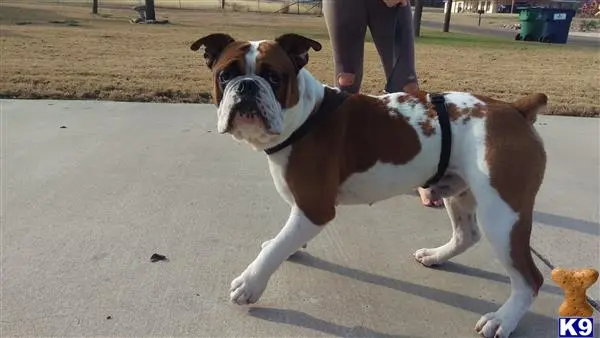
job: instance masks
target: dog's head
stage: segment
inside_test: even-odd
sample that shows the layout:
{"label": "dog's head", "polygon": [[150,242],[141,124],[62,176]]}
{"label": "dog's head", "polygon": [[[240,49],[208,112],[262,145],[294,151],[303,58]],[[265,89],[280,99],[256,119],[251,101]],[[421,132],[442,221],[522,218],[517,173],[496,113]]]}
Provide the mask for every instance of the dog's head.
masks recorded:
{"label": "dog's head", "polygon": [[190,46],[193,51],[197,51],[203,46],[206,64],[213,74],[213,100],[217,108],[219,133],[231,133],[236,139],[246,141],[258,149],[262,149],[267,145],[277,141],[283,132],[288,119],[294,119],[286,115],[286,111],[296,106],[302,98],[300,94],[298,74],[308,61],[308,53],[311,48],[319,52],[322,45],[315,41],[297,34],[284,34],[273,40],[253,41],[239,41],[226,34],[216,33],[201,37]]}

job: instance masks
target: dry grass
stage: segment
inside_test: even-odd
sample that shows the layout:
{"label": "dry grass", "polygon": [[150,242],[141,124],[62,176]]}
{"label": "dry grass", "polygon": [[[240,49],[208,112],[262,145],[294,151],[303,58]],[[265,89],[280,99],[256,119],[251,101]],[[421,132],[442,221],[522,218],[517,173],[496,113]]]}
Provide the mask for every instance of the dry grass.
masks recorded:
{"label": "dry grass", "polygon": [[[323,19],[319,17],[232,12],[226,13],[170,9],[159,9],[158,18],[169,18],[173,25],[133,25],[126,22],[134,13],[130,10],[101,8],[101,16],[92,16],[88,7],[5,3],[0,8],[1,38],[2,43],[0,93],[1,97],[40,98],[103,99],[133,101],[184,102],[208,102],[210,90],[210,75],[200,55],[189,50],[189,44],[202,35],[217,31],[227,32],[240,39],[266,38],[290,31],[308,35],[322,42],[325,49],[312,55],[308,68],[322,81],[329,83],[333,80],[331,51]],[[571,46],[534,44],[457,34],[444,35],[426,30],[417,44],[418,73],[425,90],[466,90],[509,100],[531,92],[546,92],[551,100],[549,113],[585,116],[598,116],[600,112],[598,67],[600,63],[596,51],[589,49],[575,49]],[[363,92],[380,93],[385,84],[377,53],[372,43],[367,41],[365,48],[365,74]]]}
{"label": "dry grass", "polygon": [[[310,3],[300,3],[289,6],[282,0],[225,0],[225,9],[229,11],[246,12],[258,12],[273,13],[282,10],[282,7],[288,7],[290,13],[311,14],[315,14],[319,12],[318,8]],[[155,6],[162,8],[191,9],[216,10],[221,8],[221,0],[154,0]],[[92,0],[20,0],[19,3],[32,4],[49,4],[72,5],[86,5],[90,6]],[[144,4],[145,0],[100,0],[100,5],[105,8],[110,7],[116,7],[131,8],[137,5]],[[288,4],[295,2],[291,0]]]}

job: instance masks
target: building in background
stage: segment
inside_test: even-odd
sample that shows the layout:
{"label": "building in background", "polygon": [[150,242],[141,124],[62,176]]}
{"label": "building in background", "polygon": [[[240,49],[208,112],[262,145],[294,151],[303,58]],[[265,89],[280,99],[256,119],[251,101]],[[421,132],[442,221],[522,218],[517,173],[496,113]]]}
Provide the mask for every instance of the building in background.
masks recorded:
{"label": "building in background", "polygon": [[[577,10],[582,4],[582,0],[539,0],[523,1],[503,0],[453,0],[451,11],[453,13],[470,12],[475,13],[479,10],[483,10],[486,13],[517,13],[522,10],[531,7],[545,7],[567,9],[573,9]],[[443,0],[444,4],[444,12],[447,12],[447,0]]]}

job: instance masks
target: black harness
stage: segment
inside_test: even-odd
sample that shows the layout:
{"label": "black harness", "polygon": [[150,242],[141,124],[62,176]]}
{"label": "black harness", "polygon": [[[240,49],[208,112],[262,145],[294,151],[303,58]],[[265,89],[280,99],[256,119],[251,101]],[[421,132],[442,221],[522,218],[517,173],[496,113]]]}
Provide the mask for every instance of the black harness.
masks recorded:
{"label": "black harness", "polygon": [[[440,159],[438,165],[438,169],[434,176],[428,179],[422,187],[423,188],[427,188],[431,185],[437,183],[444,175],[448,167],[451,152],[452,138],[449,115],[443,94],[431,93],[430,98],[431,102],[434,106],[437,113],[441,131],[441,148]],[[401,55],[395,56],[396,48],[393,48],[393,56],[395,60],[393,68],[388,77],[384,91],[388,93],[394,92],[391,79],[392,80],[399,66],[400,56]],[[402,37],[401,17],[400,12],[398,9],[394,23],[394,42]]]}
{"label": "black harness", "polygon": [[441,131],[441,148],[440,159],[438,163],[438,169],[434,176],[428,179],[422,188],[427,188],[431,185],[437,183],[444,175],[448,167],[451,153],[452,137],[449,115],[443,94],[431,93],[430,98],[431,102],[434,106],[438,116],[438,119]]}

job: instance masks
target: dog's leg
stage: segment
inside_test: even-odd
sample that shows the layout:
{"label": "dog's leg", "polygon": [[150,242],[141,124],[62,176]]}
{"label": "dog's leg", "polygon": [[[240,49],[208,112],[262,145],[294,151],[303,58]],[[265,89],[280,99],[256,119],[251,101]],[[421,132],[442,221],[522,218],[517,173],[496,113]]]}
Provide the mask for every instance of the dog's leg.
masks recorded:
{"label": "dog's leg", "polygon": [[471,191],[468,189],[456,195],[444,199],[447,212],[450,218],[453,230],[451,239],[445,244],[436,248],[425,248],[417,250],[414,255],[417,261],[426,266],[441,264],[457,255],[462,253],[472,246],[480,239],[480,235],[477,224],[475,211],[476,207],[476,202]]}
{"label": "dog's leg", "polygon": [[255,259],[244,271],[241,275],[232,281],[230,291],[230,297],[231,301],[239,305],[254,303],[258,301],[266,287],[269,279],[279,266],[303,245],[313,238],[322,230],[323,226],[317,226],[310,221],[299,208],[293,206],[289,217],[285,225],[275,238],[272,239],[270,243],[263,248]]}
{"label": "dog's leg", "polygon": [[[261,244],[261,249],[263,249],[273,241],[275,239],[270,239],[266,241]],[[303,249],[307,248],[307,244],[306,243],[300,247],[302,248]],[[298,252],[301,250],[296,251]]]}
{"label": "dog's leg", "polygon": [[477,211],[483,231],[506,269],[511,281],[511,293],[507,301],[495,312],[484,314],[475,326],[475,330],[485,337],[494,337],[503,338],[508,337],[517,326],[523,315],[528,311],[536,296],[543,282],[543,278],[533,261],[529,246],[529,239],[531,230],[533,206],[531,202],[529,207],[524,207],[516,212],[499,196],[495,189],[488,185],[476,192],[478,206]]}

